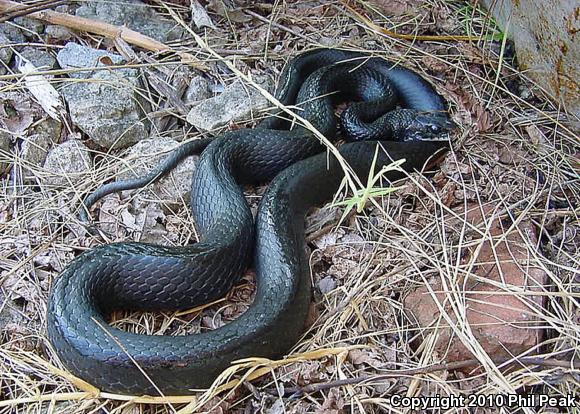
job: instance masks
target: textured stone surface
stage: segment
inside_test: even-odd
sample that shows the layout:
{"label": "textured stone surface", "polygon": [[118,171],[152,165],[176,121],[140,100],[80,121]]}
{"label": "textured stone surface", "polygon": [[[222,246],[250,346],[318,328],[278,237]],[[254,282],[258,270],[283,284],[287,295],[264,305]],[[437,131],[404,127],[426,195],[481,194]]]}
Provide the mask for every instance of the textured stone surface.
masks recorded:
{"label": "textured stone surface", "polygon": [[22,311],[20,313],[18,307],[12,299],[8,298],[0,291],[0,301],[3,305],[0,309],[0,331],[5,331],[9,325],[14,324],[24,324],[25,322]]}
{"label": "textured stone surface", "polygon": [[33,40],[38,40],[37,34],[42,34],[45,27],[43,23],[38,20],[33,19],[25,17],[16,17],[13,21],[15,24],[22,28],[23,35]]}
{"label": "textured stone surface", "polygon": [[25,46],[20,52],[21,55],[32,63],[37,69],[42,70],[51,70],[57,67],[57,63],[55,57],[49,52],[43,49],[37,47],[29,46]]}
{"label": "textured stone surface", "polygon": [[[71,73],[71,76],[86,80],[82,82],[74,82],[66,83],[60,90],[68,105],[72,121],[97,144],[104,148],[122,148],[131,145],[148,136],[148,126],[142,108],[146,105],[140,100],[137,90],[141,87],[138,70],[132,69],[104,70]],[[75,68],[106,66],[105,62],[119,63],[123,60],[120,56],[70,43],[58,53],[57,59],[62,68]]]}
{"label": "textured stone surface", "polygon": [[515,44],[519,65],[523,71],[551,94],[556,102],[562,102],[565,108],[576,116],[580,116],[580,95],[578,91],[580,48],[576,35],[580,28],[580,23],[579,19],[580,9],[576,0],[480,0],[491,12],[500,26],[505,30],[509,26],[508,31]]}
{"label": "textured stone surface", "polygon": [[12,24],[8,23],[0,23],[0,33],[4,34],[10,41],[12,43],[23,43],[27,41],[21,30]]}
{"label": "textured stone surface", "polygon": [[174,22],[163,18],[154,11],[152,7],[137,0],[124,0],[122,1],[91,1],[83,2],[81,6],[76,11],[77,16],[103,21],[118,26],[125,26],[151,37],[161,41],[167,41],[174,40],[181,37],[183,33],[182,29]]}
{"label": "textured stone surface", "polygon": [[0,126],[0,175],[4,174],[10,167],[10,152],[12,144],[11,143],[11,134]]}
{"label": "textured stone surface", "polygon": [[[96,67],[103,68],[107,66],[107,62],[114,64],[119,64],[123,62],[123,58],[119,55],[102,50],[95,49],[77,44],[73,42],[69,42],[58,52],[57,57],[58,62],[61,68],[65,69],[90,68]],[[68,76],[78,78],[89,78],[99,71],[81,71],[68,73]],[[131,69],[121,69],[120,73],[134,75],[135,71]]]}
{"label": "textured stone surface", "polygon": [[[13,55],[13,50],[9,47],[2,47],[0,50],[0,75],[1,75],[6,73],[6,66],[8,66],[11,60]],[[10,41],[7,36],[0,32],[0,45],[6,45],[10,43]]]}
{"label": "textured stone surface", "polygon": [[185,104],[190,105],[209,98],[212,96],[208,79],[200,75],[198,75],[193,77],[187,89],[185,94],[184,99]]}
{"label": "textured stone surface", "polygon": [[57,25],[47,25],[45,29],[45,35],[49,38],[59,41],[65,41],[70,39],[73,37],[73,33],[65,27]]}
{"label": "textured stone surface", "polygon": [[21,146],[21,158],[24,163],[24,168],[28,165],[39,166],[45,162],[49,149],[53,142],[49,136],[42,134],[31,134],[23,139]]}
{"label": "textured stone surface", "polygon": [[[124,171],[117,174],[120,180],[139,177],[147,173],[153,168],[158,166],[172,150],[180,145],[177,141],[167,138],[158,137],[143,140],[131,147],[128,154],[125,158],[126,161],[125,165],[131,167],[131,171]],[[197,156],[192,156],[187,158],[183,161],[168,174],[153,184],[148,186],[146,190],[142,192],[144,197],[162,200],[171,203],[180,203],[183,201],[189,202],[189,197],[193,173],[196,167]],[[141,190],[131,190],[132,192]]]}
{"label": "textured stone surface", "polygon": [[82,142],[75,140],[69,140],[55,147],[49,152],[44,165],[46,176],[42,178],[44,183],[55,186],[69,186],[74,183],[90,174],[92,164],[88,148]]}
{"label": "textured stone surface", "polygon": [[24,167],[28,165],[38,167],[43,165],[46,159],[49,149],[58,143],[63,124],[50,118],[47,118],[34,125],[30,130],[28,136],[24,137],[20,149],[20,158],[22,159]]}
{"label": "textured stone surface", "polygon": [[[522,222],[500,241],[509,226],[496,219],[489,228],[495,247],[487,240],[481,243],[472,243],[464,248],[465,252],[462,258],[462,267],[468,270],[473,263],[469,276],[460,278],[455,287],[465,299],[466,318],[476,339],[492,358],[508,357],[519,354],[533,347],[541,341],[543,331],[537,327],[541,324],[525,302],[534,303],[536,307],[543,304],[542,296],[538,295],[506,294],[507,291],[521,290],[530,291],[539,291],[538,285],[546,285],[547,275],[543,270],[530,264],[530,251],[537,241],[534,226],[529,222]],[[412,319],[417,321],[419,326],[426,329],[425,334],[432,333],[436,325],[438,336],[435,350],[449,362],[474,358],[449,327],[444,319],[439,319],[441,315],[427,288],[422,286],[406,297],[404,304]],[[438,278],[431,286],[440,304],[446,304],[445,308],[455,323],[456,319],[443,291],[448,290],[442,286],[441,282]],[[477,205],[468,205],[467,221],[477,225],[482,223],[481,211]],[[485,208],[487,218],[489,218],[492,205]],[[522,239],[520,232],[528,241]],[[486,229],[485,225],[479,227]],[[481,279],[476,280],[475,275]]]}
{"label": "textured stone surface", "polygon": [[259,111],[265,109],[269,106],[269,102],[256,90],[246,85],[239,81],[227,86],[220,95],[200,102],[191,109],[187,116],[187,121],[201,131],[211,131],[232,122],[247,120],[258,114]]}

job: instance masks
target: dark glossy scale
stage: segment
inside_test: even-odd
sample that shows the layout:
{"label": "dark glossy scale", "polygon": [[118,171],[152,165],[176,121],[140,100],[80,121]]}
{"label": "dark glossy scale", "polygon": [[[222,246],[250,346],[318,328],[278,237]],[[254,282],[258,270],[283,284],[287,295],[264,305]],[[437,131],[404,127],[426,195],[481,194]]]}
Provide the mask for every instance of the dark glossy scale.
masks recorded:
{"label": "dark glossy scale", "polygon": [[[331,197],[344,174],[331,157],[330,167],[324,148],[310,132],[300,127],[285,131],[286,123],[279,118],[270,118],[256,128],[224,133],[212,141],[195,141],[177,149],[154,171],[140,179],[105,185],[86,199],[87,208],[105,194],[146,184],[165,172],[187,156],[204,150],[193,178],[191,200],[193,216],[202,236],[200,243],[179,247],[164,247],[140,243],[117,243],[100,246],[77,257],[57,279],[50,296],[48,310],[48,336],[62,361],[71,372],[105,391],[123,393],[155,395],[159,392],[134,364],[139,365],[164,394],[185,394],[192,388],[206,387],[234,360],[251,356],[280,357],[299,339],[310,299],[310,281],[304,252],[303,220],[306,209]],[[424,138],[433,138],[431,123],[425,126],[421,117],[428,113],[436,126],[447,123],[443,101],[420,76],[402,68],[392,69],[390,63],[377,58],[362,60],[360,54],[322,48],[299,56],[284,69],[277,97],[285,104],[296,104],[302,109],[298,112],[331,140],[338,132],[333,110],[334,102],[346,99],[363,100],[391,107],[394,95],[407,112],[394,111],[389,121],[396,125],[388,139],[405,140],[406,133],[416,139],[419,128],[425,132]],[[115,309],[175,310],[188,308],[223,297],[254,258],[258,292],[248,311],[235,321],[213,331],[180,337],[137,335],[112,328],[105,322],[106,315]],[[419,168],[444,142],[384,142],[385,146],[393,159],[406,158],[405,169]],[[341,146],[341,152],[356,171],[366,177],[376,143],[364,142]],[[255,226],[241,189],[240,184],[270,180],[276,176],[261,202]],[[351,63],[332,64],[351,58]],[[378,163],[387,162],[388,157],[382,156]]]}

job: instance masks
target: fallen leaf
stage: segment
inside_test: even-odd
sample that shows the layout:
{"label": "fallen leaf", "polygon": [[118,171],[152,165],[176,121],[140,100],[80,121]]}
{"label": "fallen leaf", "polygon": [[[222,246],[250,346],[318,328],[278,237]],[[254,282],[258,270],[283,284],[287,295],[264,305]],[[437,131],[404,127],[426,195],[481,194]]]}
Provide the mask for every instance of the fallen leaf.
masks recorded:
{"label": "fallen leaf", "polygon": [[25,85],[29,92],[33,95],[44,110],[50,117],[58,121],[60,114],[64,113],[64,105],[57,90],[51,85],[45,76],[32,73],[39,71],[34,65],[24,58],[20,56],[18,58],[18,70],[25,75],[24,80]]}
{"label": "fallen leaf", "polygon": [[22,134],[32,125],[34,118],[34,111],[30,104],[30,102],[23,98],[22,94],[8,94],[0,98],[0,120],[7,130],[15,134]]}

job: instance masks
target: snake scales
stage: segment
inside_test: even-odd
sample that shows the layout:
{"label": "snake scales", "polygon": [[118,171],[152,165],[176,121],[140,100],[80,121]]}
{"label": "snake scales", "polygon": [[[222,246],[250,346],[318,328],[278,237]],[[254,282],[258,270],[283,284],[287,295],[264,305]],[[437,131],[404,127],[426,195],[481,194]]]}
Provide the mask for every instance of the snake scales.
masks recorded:
{"label": "snake scales", "polygon": [[[189,155],[203,151],[192,184],[191,205],[194,219],[203,237],[199,243],[177,247],[170,247],[128,242],[103,245],[82,254],[70,263],[55,282],[48,303],[48,336],[61,360],[72,373],[107,391],[136,394],[182,394],[193,388],[206,387],[234,360],[251,356],[280,357],[294,345],[301,334],[311,294],[309,272],[304,252],[304,216],[307,209],[330,198],[345,174],[336,159],[327,156],[321,143],[306,129],[273,116],[254,128],[224,133],[214,140],[193,141],[178,148],[154,171],[140,179],[106,185],[84,200],[87,207],[105,194],[145,184]],[[452,127],[442,98],[417,74],[387,61],[359,53],[332,49],[318,49],[296,56],[284,69],[276,95],[283,104],[301,107],[299,113],[328,138],[333,140],[339,131],[333,108],[338,101],[358,101],[342,113],[341,129],[352,140],[366,140],[341,146],[340,151],[355,173],[366,178],[376,147],[376,140],[380,140],[383,147],[377,165],[405,157],[405,170],[419,169],[433,153],[448,144],[440,137]],[[116,309],[151,310],[175,310],[188,308],[223,297],[253,260],[257,286],[256,298],[247,311],[237,319],[218,329],[187,336],[153,336],[134,334],[107,326],[106,316]],[[255,223],[240,188],[241,184],[267,181],[273,179],[260,203]]]}

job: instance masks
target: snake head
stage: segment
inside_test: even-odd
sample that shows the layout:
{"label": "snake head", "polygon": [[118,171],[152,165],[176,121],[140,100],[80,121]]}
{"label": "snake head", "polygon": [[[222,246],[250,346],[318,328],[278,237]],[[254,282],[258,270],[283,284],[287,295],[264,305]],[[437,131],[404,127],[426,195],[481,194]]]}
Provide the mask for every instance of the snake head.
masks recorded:
{"label": "snake head", "polygon": [[449,139],[449,133],[456,128],[456,124],[450,120],[447,116],[439,114],[418,113],[408,125],[403,133],[404,139],[406,141],[422,141],[445,140]]}

